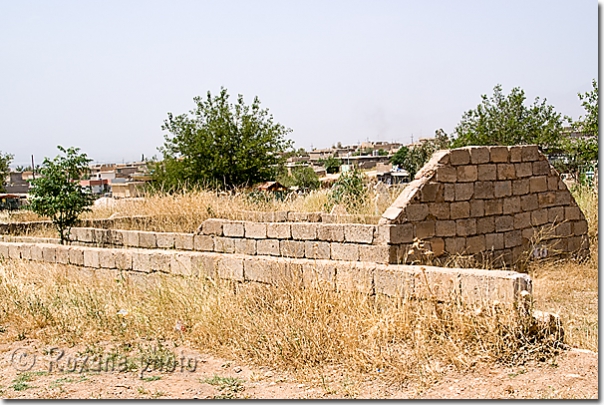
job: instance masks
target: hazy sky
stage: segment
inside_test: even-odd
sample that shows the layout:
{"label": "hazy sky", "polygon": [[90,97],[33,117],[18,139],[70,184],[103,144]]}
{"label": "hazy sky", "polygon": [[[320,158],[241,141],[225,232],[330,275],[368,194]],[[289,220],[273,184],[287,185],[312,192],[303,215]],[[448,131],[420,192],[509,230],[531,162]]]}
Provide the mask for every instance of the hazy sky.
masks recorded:
{"label": "hazy sky", "polygon": [[256,94],[278,122],[292,129],[296,147],[328,147],[339,141],[346,144],[367,140],[403,141],[431,136],[438,127],[451,134],[464,112],[477,106],[481,94],[492,94],[493,87],[500,82],[506,95],[515,85],[525,89],[530,104],[538,95],[562,113],[576,118],[584,112],[576,94],[591,89],[591,80],[598,77],[598,3],[594,0],[461,1],[457,0],[407,1],[301,0],[297,1],[107,0],[51,1],[0,0],[0,151],[14,153],[14,164],[27,165],[33,153],[38,164],[44,156],[57,155],[56,145],[78,146],[97,162],[131,161],[156,154],[163,141],[161,126],[169,111],[179,115],[193,108],[193,97],[226,87],[234,99],[239,92],[250,103]]}

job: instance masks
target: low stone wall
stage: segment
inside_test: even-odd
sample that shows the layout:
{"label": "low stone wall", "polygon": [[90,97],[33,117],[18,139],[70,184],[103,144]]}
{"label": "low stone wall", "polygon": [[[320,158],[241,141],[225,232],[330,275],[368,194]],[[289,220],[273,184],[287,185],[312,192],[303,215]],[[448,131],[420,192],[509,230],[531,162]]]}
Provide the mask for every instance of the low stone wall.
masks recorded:
{"label": "low stone wall", "polygon": [[[144,226],[152,221],[153,216],[131,216],[129,217],[122,217],[99,219],[85,219],[79,220],[79,226],[108,229],[113,228],[118,228],[121,226]],[[28,222],[20,222],[0,223],[0,235],[20,235],[27,234],[31,232],[49,229],[55,229],[51,221],[30,221]]]}
{"label": "low stone wall", "polygon": [[318,222],[327,223],[346,223],[369,224],[378,224],[381,217],[377,215],[332,214],[320,212],[305,212],[283,211],[267,212],[245,211],[236,211],[233,215],[241,220],[257,222],[310,222],[314,223]]}
{"label": "low stone wall", "polygon": [[0,257],[4,258],[73,265],[94,269],[110,269],[146,273],[158,271],[170,274],[192,277],[205,277],[275,284],[286,282],[302,286],[320,283],[338,291],[348,291],[411,298],[434,298],[441,301],[462,302],[466,304],[480,304],[496,301],[512,304],[519,301],[523,295],[532,293],[532,281],[527,275],[509,271],[441,268],[426,266],[390,265],[344,261],[298,259],[205,252],[187,252],[171,250],[102,248],[49,244],[0,242]]}

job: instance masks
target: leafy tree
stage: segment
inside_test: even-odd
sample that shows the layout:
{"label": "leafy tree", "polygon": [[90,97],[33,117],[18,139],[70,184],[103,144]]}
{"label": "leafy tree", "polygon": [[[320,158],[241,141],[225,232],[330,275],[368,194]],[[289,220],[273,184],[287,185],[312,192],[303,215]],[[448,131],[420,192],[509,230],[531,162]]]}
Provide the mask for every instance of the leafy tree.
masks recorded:
{"label": "leafy tree", "polygon": [[15,155],[0,152],[0,192],[6,192],[5,186],[6,180],[10,172],[10,164]]}
{"label": "leafy tree", "polygon": [[365,180],[365,176],[361,171],[354,167],[352,170],[342,173],[338,179],[334,184],[328,195],[328,205],[331,207],[336,204],[341,204],[345,206],[349,212],[355,212],[360,210],[365,205],[368,198],[368,194],[367,189],[364,184]]}
{"label": "leafy tree", "polygon": [[378,151],[378,156],[387,156],[388,154],[389,153],[385,150],[380,148]]}
{"label": "leafy tree", "polygon": [[163,162],[154,164],[152,170],[156,184],[166,189],[176,190],[186,185],[199,185],[217,188],[231,188],[248,185],[272,179],[285,159],[283,154],[292,144],[284,138],[291,130],[274,121],[268,110],[260,108],[260,100],[256,96],[251,105],[244,104],[243,95],[239,95],[235,104],[229,103],[229,96],[225,88],[221,88],[219,95],[213,97],[209,90],[205,100],[200,97],[194,98],[196,107],[187,114],[175,116],[170,112],[161,129],[171,133],[165,136],[164,146],[158,149],[163,153]]}
{"label": "leafy tree", "polygon": [[503,94],[501,84],[494,87],[492,96],[482,95],[482,103],[475,108],[464,113],[461,121],[455,129],[456,137],[453,143],[453,147],[459,147],[471,145],[510,145],[537,144],[548,150],[555,150],[559,148],[563,121],[562,115],[555,112],[553,106],[547,105],[545,98],[541,103],[538,96],[532,105],[528,106],[524,104],[526,98],[523,90],[518,87],[513,88],[508,96]]}
{"label": "leafy tree", "polygon": [[290,187],[294,186],[300,189],[305,190],[314,190],[319,188],[321,184],[318,176],[312,168],[308,166],[297,166],[292,168],[292,172],[291,176],[288,176],[287,173],[278,177],[277,180],[285,186]]}
{"label": "leafy tree", "polygon": [[58,155],[52,160],[45,158],[39,171],[39,175],[32,182],[30,209],[39,215],[49,217],[59,232],[61,245],[68,241],[71,228],[76,224],[79,216],[82,212],[89,211],[93,201],[93,196],[80,186],[79,181],[82,175],[88,171],[88,165],[91,161],[85,153],[80,154],[78,148],[65,148],[58,146],[63,155]]}
{"label": "leafy tree", "polygon": [[330,174],[337,173],[338,173],[342,164],[342,162],[339,158],[332,156],[327,157],[329,158],[323,159],[319,159],[318,163],[324,166],[326,170],[326,172]]}
{"label": "leafy tree", "polygon": [[408,172],[411,179],[425,165],[435,151],[443,149],[448,149],[450,146],[450,140],[447,134],[441,129],[440,129],[435,132],[435,138],[427,140],[410,148],[403,146],[392,156],[391,163],[400,167]]}

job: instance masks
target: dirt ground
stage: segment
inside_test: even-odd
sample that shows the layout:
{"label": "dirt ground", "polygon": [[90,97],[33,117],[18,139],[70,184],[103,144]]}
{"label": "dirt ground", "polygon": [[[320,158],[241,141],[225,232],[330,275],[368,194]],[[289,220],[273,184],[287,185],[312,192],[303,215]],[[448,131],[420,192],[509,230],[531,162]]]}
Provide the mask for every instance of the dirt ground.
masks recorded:
{"label": "dirt ground", "polygon": [[[0,345],[0,397],[28,399],[55,398],[86,398],[177,399],[252,398],[334,398],[513,398],[598,398],[598,354],[574,348],[547,362],[527,364],[519,367],[483,366],[463,375],[452,371],[444,372],[438,380],[428,387],[413,383],[404,385],[389,383],[386,375],[377,370],[375,377],[369,376],[362,381],[353,381],[336,369],[301,382],[291,375],[265,367],[254,367],[200,353],[184,348],[173,350],[178,356],[177,363],[165,363],[139,359],[130,361],[125,355],[112,363],[100,356],[101,362],[85,361],[86,355],[76,348],[66,349],[60,359],[60,349],[53,350],[34,341],[25,341]],[[138,370],[121,371],[137,361]]]}

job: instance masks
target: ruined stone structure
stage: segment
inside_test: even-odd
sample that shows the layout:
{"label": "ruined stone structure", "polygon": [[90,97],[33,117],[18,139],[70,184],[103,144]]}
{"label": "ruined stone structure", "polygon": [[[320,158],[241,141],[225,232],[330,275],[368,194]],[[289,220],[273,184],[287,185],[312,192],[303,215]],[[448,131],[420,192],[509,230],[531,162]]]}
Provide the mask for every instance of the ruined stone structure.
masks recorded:
{"label": "ruined stone structure", "polygon": [[519,260],[568,255],[583,258],[589,254],[588,227],[585,218],[560,176],[536,146],[484,146],[438,151],[383,215],[379,225],[392,227],[390,241],[394,261],[403,263],[418,260],[409,250],[414,239],[422,239],[435,256],[441,259],[451,255],[472,255],[479,260],[491,263],[493,267],[514,266]]}

